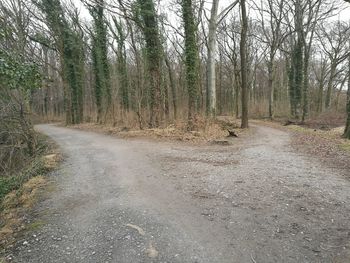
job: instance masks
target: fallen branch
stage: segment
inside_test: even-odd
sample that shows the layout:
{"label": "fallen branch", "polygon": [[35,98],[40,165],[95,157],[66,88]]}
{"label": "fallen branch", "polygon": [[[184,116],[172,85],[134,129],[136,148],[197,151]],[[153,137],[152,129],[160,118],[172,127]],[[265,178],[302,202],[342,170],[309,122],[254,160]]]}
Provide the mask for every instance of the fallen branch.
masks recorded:
{"label": "fallen branch", "polygon": [[235,132],[235,131],[227,129],[227,130],[229,133],[228,137],[238,137],[238,136]]}

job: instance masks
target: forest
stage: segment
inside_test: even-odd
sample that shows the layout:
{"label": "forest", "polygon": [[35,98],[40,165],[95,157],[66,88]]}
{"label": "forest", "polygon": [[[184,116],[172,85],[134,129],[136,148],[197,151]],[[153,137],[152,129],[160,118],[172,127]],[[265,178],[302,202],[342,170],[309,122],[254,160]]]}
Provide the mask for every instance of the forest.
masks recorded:
{"label": "forest", "polygon": [[241,118],[241,128],[248,128],[248,118],[287,118],[303,123],[309,119],[324,115],[330,118],[342,118],[345,126],[344,136],[350,139],[349,108],[350,21],[339,17],[350,5],[345,1],[291,0],[223,1],[182,0],[157,1],[149,0],[121,1],[87,0],[77,1],[41,0],[4,0],[0,5],[1,54],[1,110],[28,114],[44,121],[64,120],[67,125],[90,122],[143,129],[166,126],[172,123],[185,122],[187,130],[195,130],[200,120],[211,120],[221,115]]}
{"label": "forest", "polygon": [[216,263],[249,262],[350,262],[350,4],[349,0],[18,0],[0,0],[0,263],[75,262]]}

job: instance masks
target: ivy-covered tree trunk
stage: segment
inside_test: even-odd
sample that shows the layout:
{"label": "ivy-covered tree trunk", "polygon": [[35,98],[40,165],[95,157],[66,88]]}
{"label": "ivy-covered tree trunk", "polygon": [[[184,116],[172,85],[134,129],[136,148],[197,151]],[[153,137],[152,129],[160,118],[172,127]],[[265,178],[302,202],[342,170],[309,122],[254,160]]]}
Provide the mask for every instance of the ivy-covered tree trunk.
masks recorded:
{"label": "ivy-covered tree trunk", "polygon": [[150,116],[149,127],[158,127],[160,123],[161,117],[161,75],[162,47],[160,40],[159,30],[158,26],[158,22],[156,18],[156,12],[153,0],[139,0],[140,10],[143,24],[142,29],[145,38],[146,44],[146,48],[147,64],[149,76],[150,84]]}
{"label": "ivy-covered tree trunk", "polygon": [[192,131],[195,127],[196,109],[196,103],[198,95],[199,81],[199,58],[196,34],[197,29],[196,28],[195,20],[192,8],[192,0],[182,0],[181,4],[182,6],[182,16],[184,25],[185,37],[185,55],[186,77],[186,81],[188,92],[188,129]]}
{"label": "ivy-covered tree trunk", "polygon": [[103,88],[101,72],[99,65],[100,57],[98,50],[98,46],[97,42],[93,36],[92,45],[92,69],[94,73],[94,86],[95,100],[97,111],[97,123],[100,123],[102,119],[102,90]]}
{"label": "ivy-covered tree trunk", "polygon": [[294,2],[295,12],[295,18],[294,16],[295,24],[295,31],[296,35],[295,38],[295,42],[292,47],[290,63],[289,78],[290,103],[291,107],[291,114],[293,118],[299,119],[301,111],[302,100],[303,82],[303,73],[304,75],[303,67],[304,63],[303,56],[304,47],[303,36],[303,17],[302,0],[297,0]]}
{"label": "ivy-covered tree trunk", "polygon": [[81,37],[76,33],[71,32],[67,32],[69,35],[66,37],[71,40],[72,45],[65,45],[64,53],[65,59],[65,75],[68,81],[68,85],[70,86],[70,90],[71,112],[71,123],[76,124],[80,123],[83,119],[83,89],[84,67],[84,56],[83,45]]}
{"label": "ivy-covered tree trunk", "polygon": [[289,72],[289,88],[290,96],[291,112],[291,116],[298,119],[300,115],[301,95],[303,84],[303,48],[302,43],[300,39],[298,39],[297,42],[293,48]]}
{"label": "ivy-covered tree trunk", "polygon": [[[105,6],[104,0],[97,0],[95,6],[89,6],[89,11],[93,18],[94,22],[94,29],[92,51],[93,64],[93,68],[95,79],[95,98],[97,109],[97,122],[100,123],[102,122],[102,115],[104,109],[105,111],[105,117],[110,109],[112,98],[111,93],[110,76],[110,72],[108,59],[107,40],[107,27],[105,22],[104,13]],[[105,109],[101,108],[104,101],[106,105]]]}
{"label": "ivy-covered tree trunk", "polygon": [[347,99],[347,104],[346,108],[347,114],[347,119],[344,133],[344,137],[348,139],[350,139],[350,54],[348,60],[349,60],[348,65],[348,82]]}
{"label": "ivy-covered tree trunk", "polygon": [[43,0],[36,5],[42,10],[46,17],[47,22],[50,29],[56,38],[56,47],[60,55],[61,71],[61,76],[63,81],[64,91],[64,104],[66,115],[66,124],[75,124],[81,122],[83,118],[83,96],[82,92],[83,88],[84,60],[84,54],[82,36],[73,30],[65,18],[65,13],[59,0]]}

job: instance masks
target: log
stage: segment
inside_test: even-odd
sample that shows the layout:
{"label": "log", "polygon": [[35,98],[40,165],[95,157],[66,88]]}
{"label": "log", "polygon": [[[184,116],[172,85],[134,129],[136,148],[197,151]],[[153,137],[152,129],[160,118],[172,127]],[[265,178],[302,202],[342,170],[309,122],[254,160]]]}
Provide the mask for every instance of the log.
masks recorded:
{"label": "log", "polygon": [[297,125],[298,123],[294,121],[288,120],[287,121],[283,126],[293,125]]}
{"label": "log", "polygon": [[228,137],[238,137],[238,136],[235,132],[235,131],[227,129],[227,130],[229,133]]}

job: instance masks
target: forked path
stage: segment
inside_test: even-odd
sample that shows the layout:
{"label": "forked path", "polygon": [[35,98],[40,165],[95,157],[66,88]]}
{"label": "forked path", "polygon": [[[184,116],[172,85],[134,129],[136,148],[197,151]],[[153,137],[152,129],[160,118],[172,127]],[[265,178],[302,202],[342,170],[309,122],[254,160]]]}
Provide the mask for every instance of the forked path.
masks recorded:
{"label": "forked path", "polygon": [[204,262],[208,263],[249,262],[350,262],[350,182],[343,176],[350,172],[340,168],[328,168],[317,160],[297,153],[289,145],[290,135],[285,132],[262,126],[254,126],[255,134],[249,138],[235,140],[232,146],[191,146],[181,143],[159,142],[135,139],[131,140],[120,139],[100,134],[41,124],[38,129],[55,140],[61,148],[65,160],[52,176],[56,186],[47,199],[37,205],[34,225],[43,225],[25,236],[14,248],[11,256],[14,262],[85,262],[119,262],[123,263],[152,262]]}

